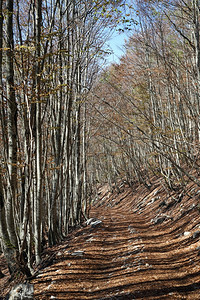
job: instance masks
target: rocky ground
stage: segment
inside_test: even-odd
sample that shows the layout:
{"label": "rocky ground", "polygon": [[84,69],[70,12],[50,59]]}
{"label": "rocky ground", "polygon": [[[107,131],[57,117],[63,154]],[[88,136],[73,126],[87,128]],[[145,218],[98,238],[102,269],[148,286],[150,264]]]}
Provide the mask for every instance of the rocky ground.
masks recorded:
{"label": "rocky ground", "polygon": [[[34,293],[35,299],[69,299],[73,300],[90,299],[172,299],[200,299],[200,214],[199,210],[200,196],[200,189],[191,184],[187,188],[187,193],[180,190],[170,194],[158,180],[154,179],[150,190],[140,185],[130,188],[126,186],[121,186],[121,192],[112,194],[108,192],[106,186],[100,190],[99,195],[100,200],[95,203],[91,211],[92,220],[71,234],[66,242],[48,251],[45,265],[35,279],[30,282],[34,285]],[[3,271],[7,276],[0,280],[0,289],[5,292],[9,288],[8,275],[1,258],[1,263],[4,267]]]}

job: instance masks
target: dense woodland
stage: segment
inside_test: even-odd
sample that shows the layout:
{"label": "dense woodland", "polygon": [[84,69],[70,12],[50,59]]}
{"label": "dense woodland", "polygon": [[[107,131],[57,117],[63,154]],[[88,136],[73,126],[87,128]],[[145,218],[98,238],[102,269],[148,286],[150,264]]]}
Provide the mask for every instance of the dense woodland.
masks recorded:
{"label": "dense woodland", "polygon": [[[200,4],[198,0],[150,1],[119,1],[25,0],[0,0],[0,78],[1,84],[0,113],[0,228],[1,248],[7,260],[11,275],[21,272],[30,277],[41,260],[43,247],[54,245],[66,237],[71,229],[87,219],[89,207],[98,194],[98,186],[108,182],[111,189],[117,188],[121,179],[131,186],[136,180],[147,187],[151,187],[151,176],[155,175],[164,179],[166,188],[175,190],[184,188],[189,180],[200,186],[199,176],[200,102],[200,73],[199,14]],[[125,52],[119,63],[110,65],[102,70],[103,57],[108,53],[104,45],[110,33],[117,27],[121,31],[127,30],[129,34],[125,48]]]}
{"label": "dense woodland", "polygon": [[152,174],[164,179],[166,188],[174,190],[184,188],[188,182],[192,181],[199,186],[199,144],[200,126],[199,122],[200,98],[199,92],[200,84],[199,78],[200,66],[199,23],[199,11],[200,5],[199,1],[134,1],[134,8],[136,24],[130,33],[125,48],[125,53],[118,64],[112,65],[104,71],[93,90],[93,97],[89,104],[92,111],[90,115],[95,143],[89,144],[94,168],[94,179],[100,183],[109,181],[111,189],[118,185],[118,180],[122,178],[131,185],[136,180],[147,187],[151,186],[151,179]]}

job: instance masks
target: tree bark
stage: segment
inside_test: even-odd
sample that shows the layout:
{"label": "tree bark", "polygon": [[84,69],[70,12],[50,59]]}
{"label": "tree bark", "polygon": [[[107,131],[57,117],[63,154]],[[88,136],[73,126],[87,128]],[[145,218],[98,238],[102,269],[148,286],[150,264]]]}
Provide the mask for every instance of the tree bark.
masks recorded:
{"label": "tree bark", "polygon": [[8,115],[7,122],[8,148],[8,162],[7,166],[8,172],[8,183],[7,192],[6,211],[8,230],[9,237],[13,247],[18,248],[17,236],[16,235],[14,217],[14,206],[16,201],[17,177],[17,105],[15,97],[14,76],[14,71],[13,60],[14,56],[13,52],[14,50],[13,27],[13,0],[7,0],[6,4],[7,6],[6,29],[6,58],[7,80],[6,84],[7,86],[7,99],[8,103],[7,105],[8,109],[7,114]]}
{"label": "tree bark", "polygon": [[36,43],[36,96],[35,103],[36,101],[35,114],[35,125],[36,129],[35,136],[35,151],[36,157],[35,161],[36,189],[36,193],[34,201],[34,220],[35,232],[34,230],[35,238],[35,248],[36,264],[39,265],[41,258],[41,231],[42,222],[41,218],[42,208],[42,156],[41,138],[42,140],[41,131],[42,131],[41,126],[41,100],[40,93],[41,93],[40,89],[41,79],[40,81],[41,73],[41,68],[40,57],[41,49],[40,51],[41,45],[40,46],[41,38],[41,33],[42,11],[42,0],[36,0],[36,8],[35,6],[36,14],[36,35],[35,39]]}

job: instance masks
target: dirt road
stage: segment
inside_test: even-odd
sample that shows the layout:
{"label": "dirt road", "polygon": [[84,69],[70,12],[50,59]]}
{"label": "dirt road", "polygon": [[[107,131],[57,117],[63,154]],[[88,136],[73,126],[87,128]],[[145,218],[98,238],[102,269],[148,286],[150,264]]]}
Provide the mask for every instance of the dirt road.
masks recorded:
{"label": "dirt road", "polygon": [[156,181],[150,191],[141,186],[135,187],[134,191],[126,187],[118,194],[108,194],[105,188],[101,190],[100,199],[92,209],[91,216],[103,222],[95,226],[89,225],[79,229],[73,233],[68,242],[54,249],[52,260],[33,281],[36,299],[69,299],[73,300],[90,299],[188,299],[200,299],[200,215],[198,207],[199,192],[192,186],[188,187],[188,193],[191,193],[191,197],[183,195],[183,193],[168,194]]}

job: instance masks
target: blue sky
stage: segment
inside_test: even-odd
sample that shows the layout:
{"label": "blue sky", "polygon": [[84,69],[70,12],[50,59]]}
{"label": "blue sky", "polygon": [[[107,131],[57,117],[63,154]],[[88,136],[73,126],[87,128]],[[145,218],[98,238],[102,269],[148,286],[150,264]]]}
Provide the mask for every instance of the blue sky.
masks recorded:
{"label": "blue sky", "polygon": [[[121,21],[120,25],[119,23],[116,28],[113,32],[110,39],[106,44],[113,52],[107,59],[108,64],[114,62],[119,63],[120,57],[124,54],[125,50],[124,51],[125,40],[128,40],[128,36],[129,38],[131,34],[134,29],[135,24],[130,23],[126,24],[128,23],[123,24]],[[134,9],[129,7],[130,6],[126,6],[126,13],[130,14],[130,18],[127,14],[127,20],[131,18],[134,18],[132,19],[137,20],[137,16],[135,15],[134,14]],[[134,3],[134,1],[132,0],[126,0],[126,4],[128,4],[130,5]],[[131,31],[127,30],[123,31],[118,31],[121,29],[126,29],[123,27],[127,27],[128,26]],[[125,13],[124,16],[126,16]]]}
{"label": "blue sky", "polygon": [[[108,51],[108,49],[112,50],[113,54],[107,56],[106,59],[106,64],[110,64],[114,62],[119,64],[120,58],[125,52],[124,45],[125,45],[125,41],[126,39],[127,41],[131,34],[134,29],[135,24],[131,23],[127,24],[128,23],[123,24],[123,22],[119,22],[121,23],[117,25],[110,38],[105,44],[105,47]],[[134,7],[134,0],[126,0],[125,2],[126,4],[124,13],[125,19],[128,15],[127,19],[133,20],[131,19],[137,20],[137,16],[133,7],[130,7],[131,3]],[[122,28],[128,26],[131,31],[127,30],[123,31],[119,31],[120,29],[124,29]]]}
{"label": "blue sky", "polygon": [[127,34],[125,33],[120,33],[117,31],[115,31],[110,39],[106,44],[112,50],[113,54],[109,55],[107,58],[108,63],[110,63],[114,62],[118,63],[121,56],[123,55],[124,51],[123,47],[125,43],[125,39],[127,39]]}

